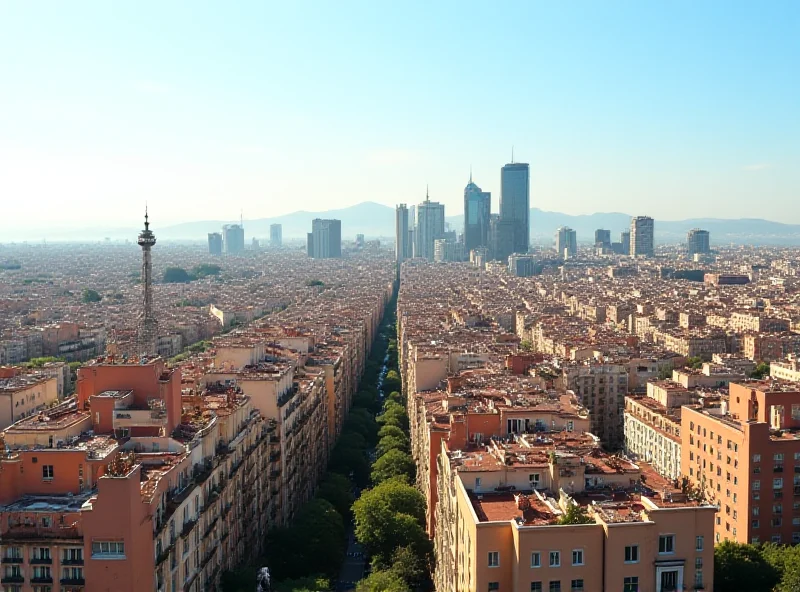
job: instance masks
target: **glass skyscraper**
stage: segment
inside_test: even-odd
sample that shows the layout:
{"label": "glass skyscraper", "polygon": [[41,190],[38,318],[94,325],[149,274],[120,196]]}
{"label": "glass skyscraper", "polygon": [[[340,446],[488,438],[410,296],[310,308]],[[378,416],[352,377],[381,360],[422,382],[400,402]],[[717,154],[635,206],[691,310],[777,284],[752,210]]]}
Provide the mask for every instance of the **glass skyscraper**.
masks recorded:
{"label": "glass skyscraper", "polygon": [[488,246],[488,241],[491,203],[491,193],[482,191],[472,180],[471,174],[470,180],[464,191],[464,240],[466,254],[473,249]]}
{"label": "glass skyscraper", "polygon": [[500,219],[504,222],[513,222],[513,252],[520,253],[528,252],[530,240],[529,212],[530,208],[529,191],[529,165],[525,163],[512,163],[502,166],[501,178]]}

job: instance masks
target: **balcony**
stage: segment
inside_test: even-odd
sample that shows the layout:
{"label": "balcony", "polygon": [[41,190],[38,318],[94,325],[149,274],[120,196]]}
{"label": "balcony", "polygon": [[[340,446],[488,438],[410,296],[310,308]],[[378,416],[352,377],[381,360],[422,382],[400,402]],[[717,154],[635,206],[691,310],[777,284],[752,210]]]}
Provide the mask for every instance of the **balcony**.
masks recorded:
{"label": "balcony", "polygon": [[141,426],[167,426],[167,414],[165,409],[142,410],[130,409],[114,410],[113,423],[113,429],[136,427]]}
{"label": "balcony", "polygon": [[49,576],[43,576],[35,577],[31,578],[30,582],[33,584],[52,584],[53,580],[52,576],[48,575]]}
{"label": "balcony", "polygon": [[66,557],[61,560],[60,564],[63,566],[80,566],[84,565],[84,558],[66,558]]}
{"label": "balcony", "polygon": [[193,519],[184,523],[181,533],[181,537],[186,538],[191,532],[196,525],[198,521],[197,519]]}
{"label": "balcony", "polygon": [[30,564],[35,565],[51,565],[53,562],[52,557],[35,557],[30,559]]}
{"label": "balcony", "polygon": [[22,584],[25,580],[24,576],[22,574],[18,575],[7,575],[0,578],[0,583],[5,584]]}
{"label": "balcony", "polygon": [[85,579],[82,575],[81,577],[73,577],[61,578],[60,581],[61,584],[67,586],[85,586]]}
{"label": "balcony", "polygon": [[24,561],[22,557],[3,557],[2,559],[2,563],[5,564],[20,564]]}

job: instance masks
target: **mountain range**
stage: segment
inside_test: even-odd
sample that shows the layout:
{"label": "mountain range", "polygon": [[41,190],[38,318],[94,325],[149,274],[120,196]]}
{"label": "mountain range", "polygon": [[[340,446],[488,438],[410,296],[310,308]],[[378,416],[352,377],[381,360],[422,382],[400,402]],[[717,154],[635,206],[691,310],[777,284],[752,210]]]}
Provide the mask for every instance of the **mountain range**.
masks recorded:
{"label": "mountain range", "polygon": [[[319,212],[299,211],[281,216],[244,221],[246,241],[254,237],[265,240],[269,235],[269,226],[274,223],[282,224],[283,238],[305,238],[314,218],[333,218],[342,220],[342,237],[350,240],[357,234],[363,234],[368,238],[393,238],[395,231],[395,208],[372,202],[363,202],[349,207]],[[697,218],[677,221],[655,220],[656,242],[675,243],[685,241],[687,232],[694,227],[710,231],[712,244],[771,244],[800,245],[800,225],[782,223],[760,219]],[[613,241],[618,241],[621,232],[629,229],[631,216],[623,213],[598,213],[587,215],[571,215],[532,208],[530,214],[533,241],[551,245],[556,229],[561,226],[569,226],[577,232],[578,241],[584,243],[593,242],[595,229],[603,228],[611,231]],[[207,220],[153,228],[159,240],[205,241],[209,232],[219,232],[224,224],[239,221]],[[139,229],[133,228],[80,229],[63,232],[48,231],[44,236],[49,240],[85,240],[89,236],[135,240]],[[445,218],[451,229],[460,231],[463,227],[463,214]]]}

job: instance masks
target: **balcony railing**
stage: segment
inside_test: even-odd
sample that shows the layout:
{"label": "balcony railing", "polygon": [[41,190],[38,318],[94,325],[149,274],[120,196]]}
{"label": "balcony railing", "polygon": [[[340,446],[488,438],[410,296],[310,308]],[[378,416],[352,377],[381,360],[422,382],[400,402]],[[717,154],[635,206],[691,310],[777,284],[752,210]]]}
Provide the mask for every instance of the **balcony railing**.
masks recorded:
{"label": "balcony railing", "polygon": [[68,586],[85,586],[85,578],[81,576],[82,577],[68,577],[60,579],[60,584]]}
{"label": "balcony railing", "polygon": [[2,557],[2,563],[5,564],[16,564],[23,563],[23,560],[24,561],[22,557]]}
{"label": "balcony railing", "polygon": [[30,563],[34,565],[38,564],[51,565],[53,562],[52,557],[33,557],[35,558],[31,558]]}
{"label": "balcony railing", "polygon": [[6,575],[0,578],[0,583],[5,584],[19,584],[24,583],[25,580],[24,576],[20,574],[21,575]]}

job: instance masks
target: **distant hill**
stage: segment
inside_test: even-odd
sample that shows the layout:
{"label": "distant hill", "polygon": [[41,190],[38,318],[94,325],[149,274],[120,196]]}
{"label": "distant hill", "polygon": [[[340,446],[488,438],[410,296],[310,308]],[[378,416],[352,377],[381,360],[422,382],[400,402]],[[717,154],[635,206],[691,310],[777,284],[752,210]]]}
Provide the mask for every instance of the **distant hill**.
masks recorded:
{"label": "distant hill", "polygon": [[[351,239],[358,233],[370,238],[395,236],[395,208],[372,202],[364,202],[353,206],[320,212],[299,211],[281,216],[244,221],[246,242],[253,237],[265,238],[269,237],[269,226],[274,223],[282,224],[284,238],[305,238],[314,218],[333,218],[342,220],[342,238]],[[678,221],[655,221],[656,241],[663,243],[685,242],[687,231],[696,227],[710,231],[712,245],[729,244],[769,244],[800,245],[800,225],[785,224],[761,219],[732,219],[703,218]],[[549,245],[552,241],[558,226],[568,226],[576,230],[578,241],[584,243],[593,242],[595,229],[602,228],[610,230],[614,241],[619,241],[619,233],[629,228],[631,216],[623,213],[597,213],[589,215],[571,215],[532,208],[531,213],[532,239]],[[233,220],[208,220],[154,228],[159,240],[205,241],[209,232],[219,232],[223,224],[237,222]],[[79,229],[38,233],[32,230],[29,240],[86,240],[87,236],[135,241],[138,228]],[[463,227],[463,215],[446,217],[452,229],[461,231]]]}

